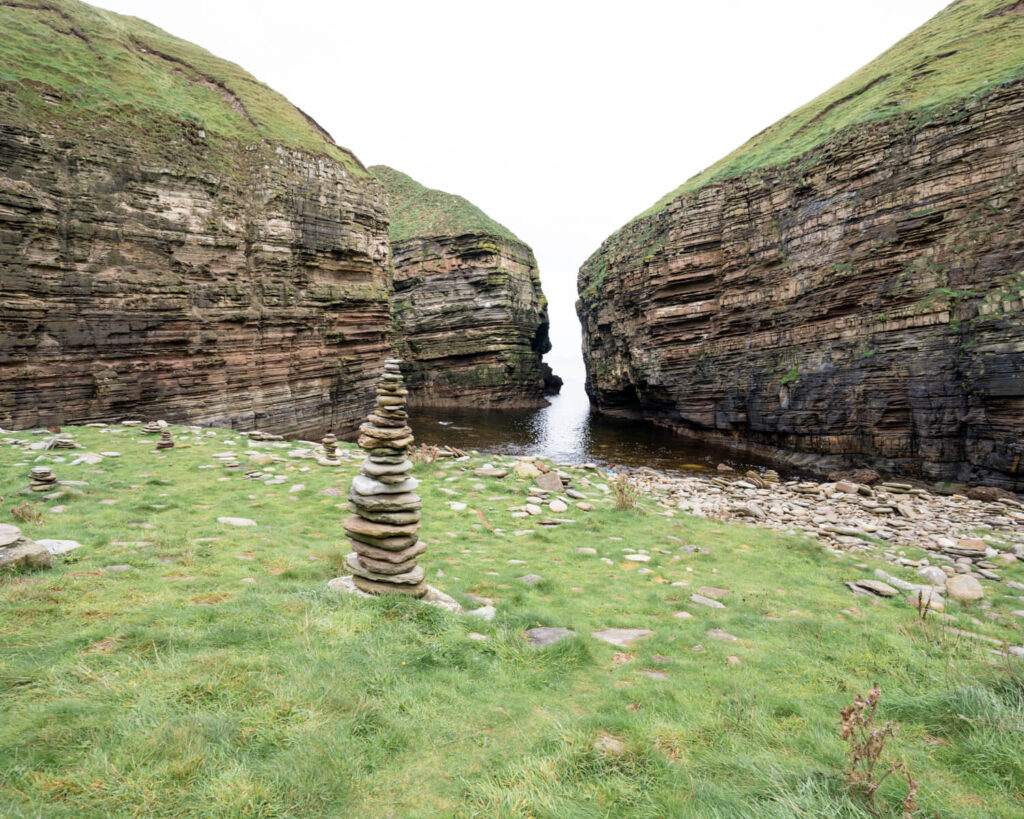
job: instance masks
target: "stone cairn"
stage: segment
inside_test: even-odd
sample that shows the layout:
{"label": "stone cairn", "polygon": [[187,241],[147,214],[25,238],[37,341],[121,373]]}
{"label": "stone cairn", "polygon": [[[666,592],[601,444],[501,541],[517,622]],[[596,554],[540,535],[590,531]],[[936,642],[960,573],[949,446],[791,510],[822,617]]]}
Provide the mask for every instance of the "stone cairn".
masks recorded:
{"label": "stone cairn", "polygon": [[418,480],[408,474],[413,465],[406,456],[414,438],[407,424],[406,395],[398,359],[388,359],[377,392],[377,405],[360,429],[359,446],[369,453],[351,486],[349,509],[355,513],[344,521],[344,528],[354,550],[346,559],[346,568],[352,572],[354,585],[361,591],[372,594],[395,593],[421,597],[428,593],[423,568],[417,565],[416,557],[424,551],[426,545],[418,539],[422,504],[419,496],[413,492],[418,486]]}
{"label": "stone cairn", "polygon": [[317,461],[322,465],[340,465],[340,460],[338,455],[337,440],[336,436],[332,433],[328,433],[322,440],[324,455]]}
{"label": "stone cairn", "polygon": [[57,437],[52,440],[48,449],[74,449],[78,446],[70,436],[65,435]]}
{"label": "stone cairn", "polygon": [[39,492],[47,491],[55,487],[57,483],[57,478],[50,467],[41,466],[32,468],[30,472],[30,477],[31,483],[30,488],[32,491]]}
{"label": "stone cairn", "polygon": [[149,421],[142,429],[141,431],[146,434],[160,434],[162,430],[161,426],[155,421]]}
{"label": "stone cairn", "polygon": [[171,432],[169,428],[163,428],[160,433],[160,439],[156,445],[156,450],[164,450],[174,448],[175,444],[173,440]]}

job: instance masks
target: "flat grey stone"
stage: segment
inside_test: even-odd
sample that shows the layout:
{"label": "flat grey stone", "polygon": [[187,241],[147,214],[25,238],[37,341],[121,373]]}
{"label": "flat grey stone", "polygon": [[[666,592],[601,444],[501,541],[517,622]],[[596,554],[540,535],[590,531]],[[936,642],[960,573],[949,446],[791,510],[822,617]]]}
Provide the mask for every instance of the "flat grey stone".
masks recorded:
{"label": "flat grey stone", "polygon": [[646,629],[624,628],[611,628],[593,632],[592,636],[597,639],[619,647],[630,647],[634,641],[646,638],[652,635],[653,631]]}
{"label": "flat grey stone", "polygon": [[517,578],[522,582],[527,585],[533,586],[542,581],[543,577],[539,575],[535,574],[528,574]]}
{"label": "flat grey stone", "polygon": [[398,494],[411,492],[420,486],[417,478],[410,477],[399,483],[390,484],[379,481],[365,475],[357,475],[352,481],[352,489],[361,496],[388,494]]}
{"label": "flat grey stone", "polygon": [[695,593],[690,596],[691,601],[708,607],[725,609],[725,605],[717,600],[712,599]]}
{"label": "flat grey stone", "polygon": [[16,526],[8,524],[0,524],[0,548],[11,545],[22,537],[21,530]]}
{"label": "flat grey stone", "polygon": [[569,629],[558,627],[535,627],[524,632],[524,637],[532,644],[538,646],[548,646],[568,637],[576,636],[576,632]]}
{"label": "flat grey stone", "polygon": [[739,638],[724,630],[717,628],[707,630],[706,636],[712,639],[727,641],[734,641],[738,642]]}
{"label": "flat grey stone", "polygon": [[244,527],[257,526],[258,524],[254,521],[248,518],[232,517],[218,517],[217,521],[222,524],[240,527]]}
{"label": "flat grey stone", "polygon": [[474,610],[467,611],[466,615],[478,618],[488,622],[492,621],[496,615],[496,610],[494,606],[490,605],[486,605],[482,607]]}
{"label": "flat grey stone", "polygon": [[40,545],[44,546],[52,555],[60,555],[81,547],[82,544],[73,540],[63,540],[41,539],[36,541]]}
{"label": "flat grey stone", "polygon": [[898,591],[890,585],[880,580],[868,579],[863,579],[855,581],[856,586],[879,596],[888,598],[898,596]]}

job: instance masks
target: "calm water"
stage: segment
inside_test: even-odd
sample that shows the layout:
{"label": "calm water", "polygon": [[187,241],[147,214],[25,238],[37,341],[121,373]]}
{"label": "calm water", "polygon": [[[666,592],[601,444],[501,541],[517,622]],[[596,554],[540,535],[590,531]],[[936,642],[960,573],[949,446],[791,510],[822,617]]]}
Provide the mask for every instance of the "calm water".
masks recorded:
{"label": "calm water", "polygon": [[552,397],[550,406],[537,410],[454,411],[450,410],[415,410],[410,420],[418,442],[513,455],[537,454],[558,462],[578,463],[593,462],[603,465],[643,466],[688,471],[698,468],[712,468],[723,462],[738,467],[765,462],[741,457],[730,451],[701,445],[646,422],[613,419],[593,414],[580,378],[567,379],[561,395]]}

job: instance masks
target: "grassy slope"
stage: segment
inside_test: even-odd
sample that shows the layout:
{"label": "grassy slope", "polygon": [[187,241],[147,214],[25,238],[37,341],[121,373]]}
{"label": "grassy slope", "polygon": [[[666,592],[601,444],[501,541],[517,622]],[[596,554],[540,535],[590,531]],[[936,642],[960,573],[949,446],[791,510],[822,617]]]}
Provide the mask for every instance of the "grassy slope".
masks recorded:
{"label": "grassy slope", "polygon": [[392,219],[389,237],[393,243],[416,237],[429,237],[452,236],[479,233],[500,237],[526,245],[507,228],[489,217],[479,208],[460,196],[425,187],[404,173],[382,165],[376,165],[369,169],[385,187],[391,204]]}
{"label": "grassy slope", "polygon": [[1024,77],[1024,13],[992,14],[1015,3],[1006,0],[958,0],[864,67],[834,87],[760,133],[722,159],[663,197],[637,219],[660,211],[680,195],[716,181],[738,176],[752,170],[784,163],[816,147],[840,131],[855,125],[916,111],[925,113],[984,93],[994,85]]}
{"label": "grassy slope", "polygon": [[234,149],[262,140],[332,157],[356,175],[366,175],[361,163],[347,150],[339,147],[293,105],[239,67],[136,18],[119,15],[72,0],[21,0],[0,7],[0,122],[53,132],[72,138],[94,135],[151,151],[156,157],[166,151],[168,141],[180,141],[183,122],[206,131],[208,141],[227,143]]}
{"label": "grassy slope", "polygon": [[[0,815],[7,817],[121,816],[186,817],[486,816],[555,817],[868,817],[842,791],[838,710],[877,680],[885,693],[880,716],[902,720],[895,747],[920,780],[922,807],[943,817],[1019,817],[1024,791],[1024,692],[1020,676],[977,645],[915,627],[915,612],[902,601],[852,597],[840,581],[870,575],[872,557],[836,558],[807,540],[683,516],[671,518],[647,501],[643,513],[619,512],[607,504],[552,531],[507,518],[530,483],[474,478],[464,464],[421,465],[426,566],[431,581],[469,605],[466,591],[493,597],[499,612],[493,624],[449,614],[405,600],[358,600],[325,589],[345,548],[340,534],[343,500],[319,494],[326,486],[346,489],[359,461],[333,472],[269,444],[252,447],[283,459],[269,466],[289,479],[276,487],[243,479],[241,472],[198,468],[240,440],[227,430],[202,438],[175,427],[178,447],[166,456],[151,453],[155,438],[119,427],[74,431],[91,450],[123,453],[95,467],[54,463],[59,477],[90,482],[60,501],[68,510],[23,527],[31,536],[80,539],[85,545],[46,572],[0,576]],[[0,521],[7,522],[34,457],[0,446]],[[1022,627],[950,603],[959,624],[1020,643]],[[519,632],[537,624],[573,627],[581,636],[544,650],[525,646]],[[655,636],[623,652],[588,635],[609,626],[650,628]],[[731,589],[725,610],[705,609],[688,601],[702,583]],[[636,548],[651,550],[653,574],[643,575],[621,555]],[[215,522],[219,515],[251,516],[258,528],[232,528]],[[601,734],[623,740],[623,754],[595,749]],[[705,636],[710,627],[725,628],[743,641],[725,644]],[[1021,608],[1006,589],[992,597],[996,609]],[[533,588],[515,580],[529,571],[546,578]],[[710,554],[686,553],[682,543],[700,543]],[[890,806],[902,793],[894,784],[883,791]],[[450,489],[471,508],[452,511]],[[475,508],[506,535],[485,530]],[[664,681],[643,676],[643,669],[662,669]],[[586,543],[598,556],[576,553]],[[307,486],[290,498],[292,482]]]}

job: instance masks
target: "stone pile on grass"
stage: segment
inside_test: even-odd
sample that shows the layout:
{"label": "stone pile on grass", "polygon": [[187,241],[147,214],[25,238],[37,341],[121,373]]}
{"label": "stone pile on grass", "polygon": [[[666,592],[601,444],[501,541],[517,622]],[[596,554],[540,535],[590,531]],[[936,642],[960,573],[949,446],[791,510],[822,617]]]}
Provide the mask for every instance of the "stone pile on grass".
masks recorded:
{"label": "stone pile on grass", "polygon": [[406,400],[407,395],[397,359],[389,359],[377,390],[377,405],[360,428],[359,446],[369,453],[354,481],[349,496],[349,509],[355,513],[344,521],[344,528],[354,550],[346,559],[346,568],[351,571],[356,588],[370,594],[395,593],[420,597],[428,593],[423,568],[417,565],[417,558],[426,547],[418,538],[422,505],[421,498],[414,492],[419,482],[408,474],[413,466],[408,457],[408,450],[414,439],[407,423]]}

